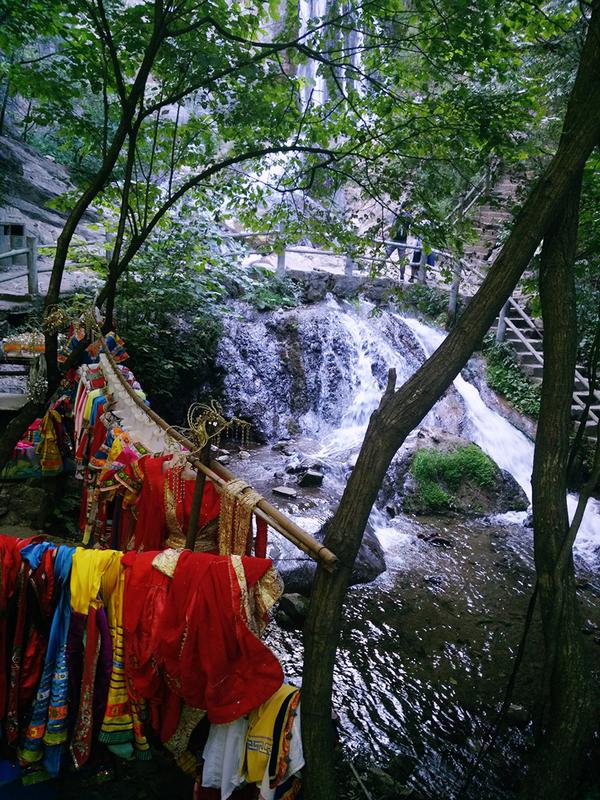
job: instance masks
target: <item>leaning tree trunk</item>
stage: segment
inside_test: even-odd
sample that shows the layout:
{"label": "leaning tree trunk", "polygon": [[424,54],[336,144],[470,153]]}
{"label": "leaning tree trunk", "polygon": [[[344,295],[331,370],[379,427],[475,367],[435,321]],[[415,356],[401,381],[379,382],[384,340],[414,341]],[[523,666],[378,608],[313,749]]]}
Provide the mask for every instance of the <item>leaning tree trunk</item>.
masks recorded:
{"label": "leaning tree trunk", "polygon": [[369,514],[392,458],[407,436],[445,391],[478,345],[509,296],[539,243],[558,214],[559,208],[600,137],[600,2],[596,0],[578,71],[569,102],[557,153],[530,194],[515,222],[512,232],[477,293],[446,340],[418,371],[396,392],[391,380],[378,408],[372,415],[359,456],[337,510],[329,524],[324,544],[339,557],[340,567],[334,575],[319,567],[315,578],[304,636],[305,646],[302,711],[303,717],[303,740],[307,764],[305,785],[308,800],[331,800],[337,796],[333,754],[333,733],[331,725],[331,701],[334,663],[341,627],[342,610],[350,573],[360,545]]}
{"label": "leaning tree trunk", "polygon": [[[54,261],[44,305],[45,312],[59,301],[63,276],[70,245],[78,225],[91,204],[103,190],[116,164],[127,136],[131,131],[137,115],[138,105],[143,96],[149,75],[166,33],[165,20],[161,4],[157,3],[156,7],[158,15],[154,21],[153,30],[140,65],[128,95],[121,98],[122,105],[120,121],[110,146],[104,157],[101,165],[73,207],[58,238]],[[31,402],[25,405],[17,418],[22,428],[19,432],[16,425],[10,426],[0,435],[0,468],[4,465],[23,431],[33,422],[39,412]],[[57,333],[46,333],[45,338],[45,356],[49,398],[60,383],[61,375],[58,364]]]}
{"label": "leaning tree trunk", "polygon": [[591,701],[591,676],[585,653],[578,611],[567,505],[567,477],[570,445],[572,396],[577,347],[576,297],[574,275],[581,174],[564,201],[560,216],[545,238],[541,256],[540,279],[540,295],[544,325],[544,374],[532,480],[533,494],[534,548],[545,651],[542,682],[543,694],[537,716],[538,742],[521,796],[527,800],[543,797],[547,800],[560,800],[576,797],[586,746],[590,741],[593,729],[593,705]]}

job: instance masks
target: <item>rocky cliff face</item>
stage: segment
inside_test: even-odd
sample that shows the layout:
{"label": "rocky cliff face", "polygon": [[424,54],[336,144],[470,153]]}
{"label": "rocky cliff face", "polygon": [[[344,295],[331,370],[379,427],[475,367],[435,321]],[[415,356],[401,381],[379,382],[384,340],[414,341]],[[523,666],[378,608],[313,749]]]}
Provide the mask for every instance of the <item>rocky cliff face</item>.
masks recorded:
{"label": "rocky cliff face", "polygon": [[[0,137],[0,219],[22,222],[35,234],[42,245],[53,245],[62,229],[66,215],[52,208],[51,204],[60,196],[73,189],[67,170],[49,158],[42,156],[32,148],[16,140],[6,137]],[[99,233],[89,229],[89,224],[98,220],[93,213],[88,213],[77,231],[86,241],[97,242],[100,238]]]}

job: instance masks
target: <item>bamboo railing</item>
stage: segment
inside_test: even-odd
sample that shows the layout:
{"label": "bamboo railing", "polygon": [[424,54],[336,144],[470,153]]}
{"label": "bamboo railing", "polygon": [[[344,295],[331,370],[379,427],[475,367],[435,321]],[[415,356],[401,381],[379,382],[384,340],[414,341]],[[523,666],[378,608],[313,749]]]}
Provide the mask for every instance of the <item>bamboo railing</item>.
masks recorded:
{"label": "bamboo railing", "polygon": [[[236,479],[235,475],[218,462],[212,461],[208,465],[203,463],[200,457],[193,452],[197,449],[193,442],[171,426],[146,404],[126,380],[107,347],[104,336],[100,333],[103,350],[112,369],[120,383],[138,407],[168,436],[188,451],[184,456],[196,470],[204,473],[214,484],[218,491],[222,492],[226,490],[226,486],[229,481]],[[281,535],[315,560],[322,564],[324,568],[332,573],[337,567],[337,556],[327,548],[269,503],[265,498],[260,498],[253,512]]]}

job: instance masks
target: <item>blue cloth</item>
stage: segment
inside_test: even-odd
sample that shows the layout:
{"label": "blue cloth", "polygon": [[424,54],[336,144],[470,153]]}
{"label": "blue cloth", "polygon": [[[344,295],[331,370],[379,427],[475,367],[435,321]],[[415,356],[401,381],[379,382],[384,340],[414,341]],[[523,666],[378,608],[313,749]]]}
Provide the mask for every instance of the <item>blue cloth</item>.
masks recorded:
{"label": "blue cloth", "polygon": [[66,713],[68,686],[68,672],[66,656],[66,647],[71,615],[70,592],[70,580],[72,561],[75,548],[67,546],[60,546],[57,551],[54,564],[55,590],[59,595],[51,626],[47,651],[41,678],[33,706],[31,719],[20,754],[22,759],[30,763],[39,761],[43,754],[43,763],[46,770],[52,777],[59,773],[63,738],[66,734]]}
{"label": "blue cloth", "polygon": [[33,543],[26,546],[21,549],[21,555],[29,564],[32,569],[37,569],[40,565],[43,554],[47,550],[56,546],[51,542],[44,541],[40,543]]}

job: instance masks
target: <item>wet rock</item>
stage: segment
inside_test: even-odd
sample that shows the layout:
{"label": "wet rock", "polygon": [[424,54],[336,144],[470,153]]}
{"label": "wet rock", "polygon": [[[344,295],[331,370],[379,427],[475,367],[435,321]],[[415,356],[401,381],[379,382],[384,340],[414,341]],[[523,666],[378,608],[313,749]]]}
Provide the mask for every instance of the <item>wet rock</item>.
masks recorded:
{"label": "wet rock", "polygon": [[299,475],[307,471],[312,470],[319,472],[324,472],[324,463],[317,459],[305,457],[300,453],[294,453],[286,463],[285,469],[287,473]]}
{"label": "wet rock", "polygon": [[300,593],[286,593],[279,599],[279,609],[293,622],[299,625],[302,625],[308,613],[309,600]]}
{"label": "wet rock", "polygon": [[410,798],[413,800],[419,800],[413,789],[396,780],[389,772],[378,767],[369,767],[363,777],[364,782],[373,792],[375,796],[381,800],[395,800],[398,798]]}
{"label": "wet rock", "polygon": [[215,460],[219,463],[223,465],[227,465],[231,462],[231,458],[229,454],[224,454],[216,457]]}
{"label": "wet rock", "polygon": [[527,510],[528,500],[523,490],[510,473],[497,467],[492,479],[484,484],[475,474],[471,475],[467,472],[457,477],[448,470],[448,479],[441,466],[435,478],[430,479],[425,487],[411,472],[412,462],[417,451],[424,449],[437,453],[450,455],[469,446],[475,453],[482,451],[476,445],[463,437],[448,432],[439,428],[421,428],[405,445],[387,473],[378,502],[397,513],[401,511],[418,515],[461,515],[475,517],[504,513],[511,510]]}
{"label": "wet rock", "polygon": [[591,620],[587,619],[582,628],[582,633],[585,635],[591,635],[595,634],[598,630],[598,625]]}
{"label": "wet rock", "polygon": [[317,487],[322,485],[324,476],[322,472],[313,469],[309,469],[299,475],[298,480],[298,485],[302,487]]}
{"label": "wet rock", "polygon": [[[269,547],[269,557],[273,558],[276,567],[280,573],[284,583],[286,593],[298,593],[309,596],[316,568],[316,562],[307,555],[301,553],[290,543],[280,540],[278,544],[278,552],[277,556]],[[386,569],[384,553],[380,543],[372,528],[368,525],[350,578],[350,585],[367,583],[373,580]],[[313,534],[318,541],[322,541],[325,534],[325,526],[318,532]]]}
{"label": "wet rock", "polygon": [[531,719],[531,715],[528,709],[521,705],[517,704],[510,704],[507,710],[506,719],[509,724],[520,726],[524,726],[528,725]]}
{"label": "wet rock", "polygon": [[289,440],[285,441],[280,441],[273,445],[272,444],[271,450],[275,452],[280,452],[287,456],[291,456],[293,452],[291,445]]}
{"label": "wet rock", "polygon": [[273,474],[274,477],[278,479],[282,479],[285,477],[285,473],[284,473],[281,471],[275,471]]}
{"label": "wet rock", "polygon": [[242,459],[248,459],[250,458],[250,454],[249,452],[244,450],[240,450],[238,456]]}
{"label": "wet rock", "polygon": [[454,546],[454,542],[447,538],[439,536],[435,536],[428,539],[429,543],[439,547],[449,548]]}
{"label": "wet rock", "polygon": [[297,492],[294,488],[282,485],[281,486],[273,487],[272,492],[280,496],[292,499],[297,497]]}
{"label": "wet rock", "polygon": [[275,619],[278,625],[282,628],[286,630],[294,630],[298,627],[297,623],[282,610],[278,609],[275,614]]}

